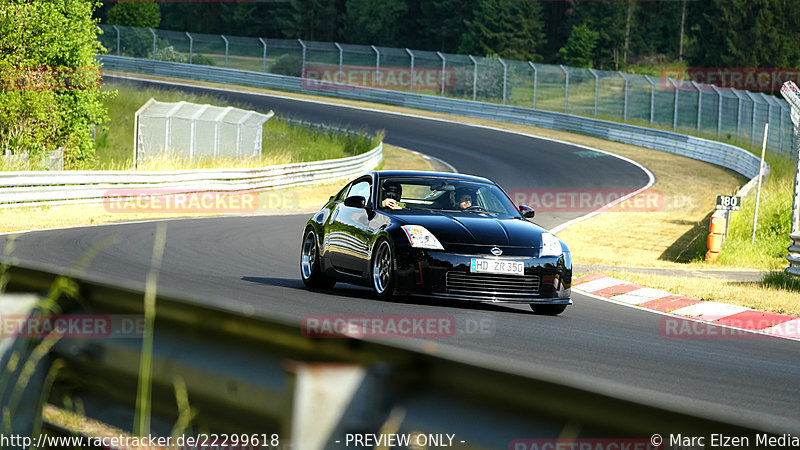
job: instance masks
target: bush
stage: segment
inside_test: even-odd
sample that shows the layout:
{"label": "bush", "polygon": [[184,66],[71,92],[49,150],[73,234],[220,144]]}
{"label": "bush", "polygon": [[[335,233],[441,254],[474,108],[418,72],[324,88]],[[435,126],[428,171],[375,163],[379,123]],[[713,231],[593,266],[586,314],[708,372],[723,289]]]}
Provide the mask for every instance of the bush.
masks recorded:
{"label": "bush", "polygon": [[289,76],[300,77],[302,74],[302,56],[287,54],[278,57],[269,69],[270,73]]}

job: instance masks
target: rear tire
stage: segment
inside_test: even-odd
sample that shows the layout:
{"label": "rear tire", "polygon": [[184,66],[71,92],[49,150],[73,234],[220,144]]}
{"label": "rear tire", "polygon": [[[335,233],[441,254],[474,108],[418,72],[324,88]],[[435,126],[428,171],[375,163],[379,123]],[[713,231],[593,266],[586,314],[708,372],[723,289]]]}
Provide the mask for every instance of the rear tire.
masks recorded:
{"label": "rear tire", "polygon": [[302,280],[305,286],[316,288],[331,288],[335,285],[335,281],[326,276],[321,270],[319,247],[316,233],[313,228],[309,228],[304,235],[301,251],[300,270]]}
{"label": "rear tire", "polygon": [[553,316],[558,315],[565,311],[567,305],[539,305],[531,304],[530,307],[532,311],[536,314],[541,315],[548,315]]}
{"label": "rear tire", "polygon": [[373,290],[379,299],[387,299],[392,297],[395,286],[395,280],[392,248],[388,240],[384,239],[380,239],[375,245],[370,266],[370,270]]}

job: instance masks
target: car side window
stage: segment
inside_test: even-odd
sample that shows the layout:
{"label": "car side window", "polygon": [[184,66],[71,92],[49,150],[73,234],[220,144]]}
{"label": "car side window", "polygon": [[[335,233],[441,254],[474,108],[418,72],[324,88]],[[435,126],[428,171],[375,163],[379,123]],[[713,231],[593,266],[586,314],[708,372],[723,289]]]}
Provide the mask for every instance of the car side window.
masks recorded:
{"label": "car side window", "polygon": [[358,196],[363,196],[366,200],[367,204],[369,204],[371,191],[371,183],[365,180],[355,183],[348,192],[347,197]]}

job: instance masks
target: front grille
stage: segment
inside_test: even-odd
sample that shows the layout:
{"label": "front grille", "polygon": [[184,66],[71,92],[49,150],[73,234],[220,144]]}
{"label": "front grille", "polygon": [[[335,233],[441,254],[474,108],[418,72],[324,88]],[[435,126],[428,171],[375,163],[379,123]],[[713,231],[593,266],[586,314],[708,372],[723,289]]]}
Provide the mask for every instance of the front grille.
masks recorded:
{"label": "front grille", "polygon": [[535,275],[526,275],[522,276],[498,274],[470,273],[458,271],[447,271],[446,276],[446,289],[448,294],[452,294],[485,298],[525,298],[538,296],[540,285],[540,277]]}

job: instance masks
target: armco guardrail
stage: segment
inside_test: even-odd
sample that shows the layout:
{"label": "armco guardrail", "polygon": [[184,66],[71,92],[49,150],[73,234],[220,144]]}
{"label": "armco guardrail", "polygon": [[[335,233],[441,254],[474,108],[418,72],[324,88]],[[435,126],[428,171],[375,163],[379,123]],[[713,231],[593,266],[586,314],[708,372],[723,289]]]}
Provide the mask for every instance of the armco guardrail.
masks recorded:
{"label": "armco guardrail", "polygon": [[716,164],[729,168],[749,178],[757,176],[759,167],[759,158],[743,149],[732,145],[672,132],[566,114],[519,107],[424,95],[398,91],[356,87],[331,83],[324,88],[307,89],[301,78],[232,69],[104,55],[100,57],[104,70],[129,72],[166,77],[266,88],[394,105],[465,116],[518,123],[550,129],[579,133],[613,141],[665,151]]}
{"label": "armco guardrail", "polygon": [[[600,437],[642,440],[636,448],[646,448],[653,433],[699,436],[715,433],[732,436],[752,435],[756,432],[795,432],[800,425],[759,418],[735,419],[712,407],[690,402],[676,403],[673,398],[594,380],[581,374],[551,373],[534,365],[509,371],[488,366],[480,356],[458,352],[460,360],[431,354],[429,345],[418,339],[371,340],[358,338],[313,339],[303,335],[299,324],[240,309],[242,305],[160,294],[155,298],[156,311],[152,357],[152,434],[169,434],[180,413],[185,419],[191,407],[191,427],[205,432],[258,435],[260,439],[278,437],[280,445],[258,445],[254,448],[294,448],[308,450],[342,447],[348,433],[456,435],[452,446],[474,448],[515,448],[514,440]],[[142,340],[131,328],[131,336],[74,334],[40,344],[34,339],[6,337],[0,350],[0,362],[6,369],[0,388],[0,407],[14,418],[12,427],[3,431],[29,437],[41,407],[38,401],[43,392],[52,392],[51,402],[69,397],[73,404],[85,405],[85,415],[103,421],[121,418],[117,426],[129,432],[135,407]],[[70,317],[80,313],[114,321],[121,317],[135,322],[143,317],[142,285],[83,275],[70,277],[74,292],[80,292],[80,301],[61,300],[59,307]],[[48,291],[59,275],[56,269],[11,263],[4,276],[8,283],[4,306],[15,302],[17,322],[34,313],[35,300],[17,293]],[[184,382],[187,404],[181,412],[176,405],[176,387]],[[22,362],[41,357],[34,373]],[[15,367],[7,364],[12,356],[20,361]],[[21,375],[25,390],[16,389]]]}
{"label": "armco guardrail", "polygon": [[383,143],[363,154],[345,158],[304,163],[297,163],[252,169],[211,169],[149,172],[119,171],[10,172],[0,173],[0,207],[106,201],[111,193],[122,190],[135,190],[143,193],[149,190],[162,190],[171,193],[256,191],[305,185],[353,177],[377,167],[381,160]]}
{"label": "armco guardrail", "polygon": [[792,245],[788,249],[789,253],[787,256],[790,266],[785,269],[786,273],[796,277],[800,277],[800,233],[795,233],[790,235],[792,241]]}

